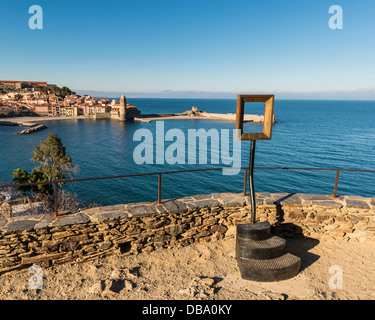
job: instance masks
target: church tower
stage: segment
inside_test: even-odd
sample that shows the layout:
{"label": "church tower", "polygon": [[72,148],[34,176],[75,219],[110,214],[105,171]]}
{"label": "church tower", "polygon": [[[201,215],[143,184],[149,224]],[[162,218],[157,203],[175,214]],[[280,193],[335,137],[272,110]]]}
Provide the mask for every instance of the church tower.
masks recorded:
{"label": "church tower", "polygon": [[126,99],[125,95],[122,95],[120,101],[119,118],[120,121],[126,121]]}

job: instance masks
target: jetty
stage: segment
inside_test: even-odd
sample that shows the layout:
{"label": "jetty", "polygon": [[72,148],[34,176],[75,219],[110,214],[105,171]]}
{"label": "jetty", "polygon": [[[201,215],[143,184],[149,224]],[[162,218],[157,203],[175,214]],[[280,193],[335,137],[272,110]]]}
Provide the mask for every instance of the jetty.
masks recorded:
{"label": "jetty", "polygon": [[16,133],[16,134],[20,134],[24,135],[25,134],[29,134],[46,129],[48,127],[47,126],[40,124],[33,123],[29,122],[25,122],[7,121],[0,121],[0,125],[9,126],[19,126],[28,127],[28,128]]}
{"label": "jetty", "polygon": [[17,134],[29,134],[46,129],[47,127],[45,125],[39,124],[37,124],[27,129],[25,129],[21,131],[16,133]]}
{"label": "jetty", "polygon": [[[236,121],[236,113],[228,113],[224,114],[220,113],[209,113],[204,111],[200,111],[193,106],[192,110],[188,110],[184,112],[180,113],[162,114],[148,114],[137,117],[134,117],[134,121],[151,122],[151,121],[166,120],[191,119],[215,120],[230,121]],[[264,123],[264,115],[246,114],[244,117],[244,122],[259,123]],[[275,118],[273,118],[273,123],[275,123]]]}

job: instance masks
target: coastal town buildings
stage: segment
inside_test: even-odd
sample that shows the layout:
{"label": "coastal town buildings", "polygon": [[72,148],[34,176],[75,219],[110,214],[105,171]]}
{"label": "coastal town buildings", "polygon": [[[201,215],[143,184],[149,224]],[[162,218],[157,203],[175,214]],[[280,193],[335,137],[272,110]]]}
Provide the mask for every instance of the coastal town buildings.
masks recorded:
{"label": "coastal town buildings", "polygon": [[[140,111],[134,106],[126,103],[126,99],[124,95],[122,101],[104,99],[100,99],[87,95],[81,96],[76,94],[66,95],[65,97],[61,96],[52,90],[48,90],[47,83],[43,82],[9,81],[0,81],[0,89],[4,87],[8,88],[13,86],[14,90],[6,93],[0,94],[0,116],[18,115],[51,116],[82,116],[100,119],[126,120],[141,116]],[[123,106],[123,112],[120,112],[121,103]]]}

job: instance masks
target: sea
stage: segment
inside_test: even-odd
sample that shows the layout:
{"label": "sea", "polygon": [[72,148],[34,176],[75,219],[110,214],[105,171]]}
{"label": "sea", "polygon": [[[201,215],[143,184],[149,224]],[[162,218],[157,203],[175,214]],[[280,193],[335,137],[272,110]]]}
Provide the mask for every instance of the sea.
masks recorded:
{"label": "sea", "polygon": [[[74,175],[76,179],[182,170],[233,167],[235,163],[227,163],[231,156],[240,157],[240,165],[246,167],[249,163],[250,141],[237,142],[241,153],[235,152],[233,138],[234,121],[192,119],[166,120],[162,123],[165,135],[170,134],[163,142],[156,133],[158,122],[121,122],[105,120],[69,120],[44,122],[48,129],[27,135],[15,135],[21,129],[17,127],[0,126],[0,183],[12,183],[12,172],[16,167],[30,171],[39,164],[31,161],[34,146],[45,140],[50,132],[60,137],[76,168]],[[375,170],[375,101],[276,100],[274,105],[275,121],[271,140],[257,141],[255,152],[255,167],[283,167]],[[158,195],[158,175],[68,183],[62,187],[74,193],[85,202],[106,205],[125,203],[157,201]],[[224,192],[243,192],[244,170],[229,175],[220,170],[189,172],[162,175],[161,197],[165,199],[201,194]],[[254,169],[255,192],[333,194],[336,171],[275,170]],[[128,102],[138,107],[142,114],[179,113],[196,107],[203,111],[217,113],[236,113],[236,99],[177,99],[127,98]],[[350,195],[375,197],[375,173],[341,172],[338,187],[338,195]],[[196,129],[219,133],[220,144],[213,143],[207,138],[207,150],[207,159],[201,161],[199,151],[196,152],[196,164],[189,162],[189,134]],[[156,152],[165,151],[177,141],[172,134],[177,132],[183,134],[185,149],[181,151],[181,139],[179,143],[180,151],[180,162],[158,161]],[[245,114],[264,114],[264,105],[258,103],[245,103]],[[222,132],[229,133],[229,156],[223,156]],[[262,132],[262,125],[245,123],[244,132]],[[148,161],[140,164],[139,158],[148,154]]]}

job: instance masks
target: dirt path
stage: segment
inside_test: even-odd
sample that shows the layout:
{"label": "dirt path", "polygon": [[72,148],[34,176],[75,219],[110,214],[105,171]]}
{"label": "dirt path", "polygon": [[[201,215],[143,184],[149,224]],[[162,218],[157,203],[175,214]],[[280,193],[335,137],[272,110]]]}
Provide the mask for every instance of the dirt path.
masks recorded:
{"label": "dirt path", "polygon": [[[114,256],[78,264],[63,265],[41,269],[43,274],[42,283],[43,287],[39,290],[31,287],[37,283],[30,278],[37,275],[36,271],[29,273],[29,269],[15,273],[2,275],[0,279],[0,299],[149,299],[261,299],[375,299],[375,243],[342,242],[333,240],[319,241],[312,239],[287,239],[287,251],[302,257],[302,269],[298,276],[292,279],[274,283],[258,283],[241,279],[234,255],[235,242],[233,237],[216,242],[198,244],[178,249],[162,250],[130,256]],[[328,272],[331,266],[340,266],[343,276],[342,289],[329,289],[330,278],[336,274]]]}

